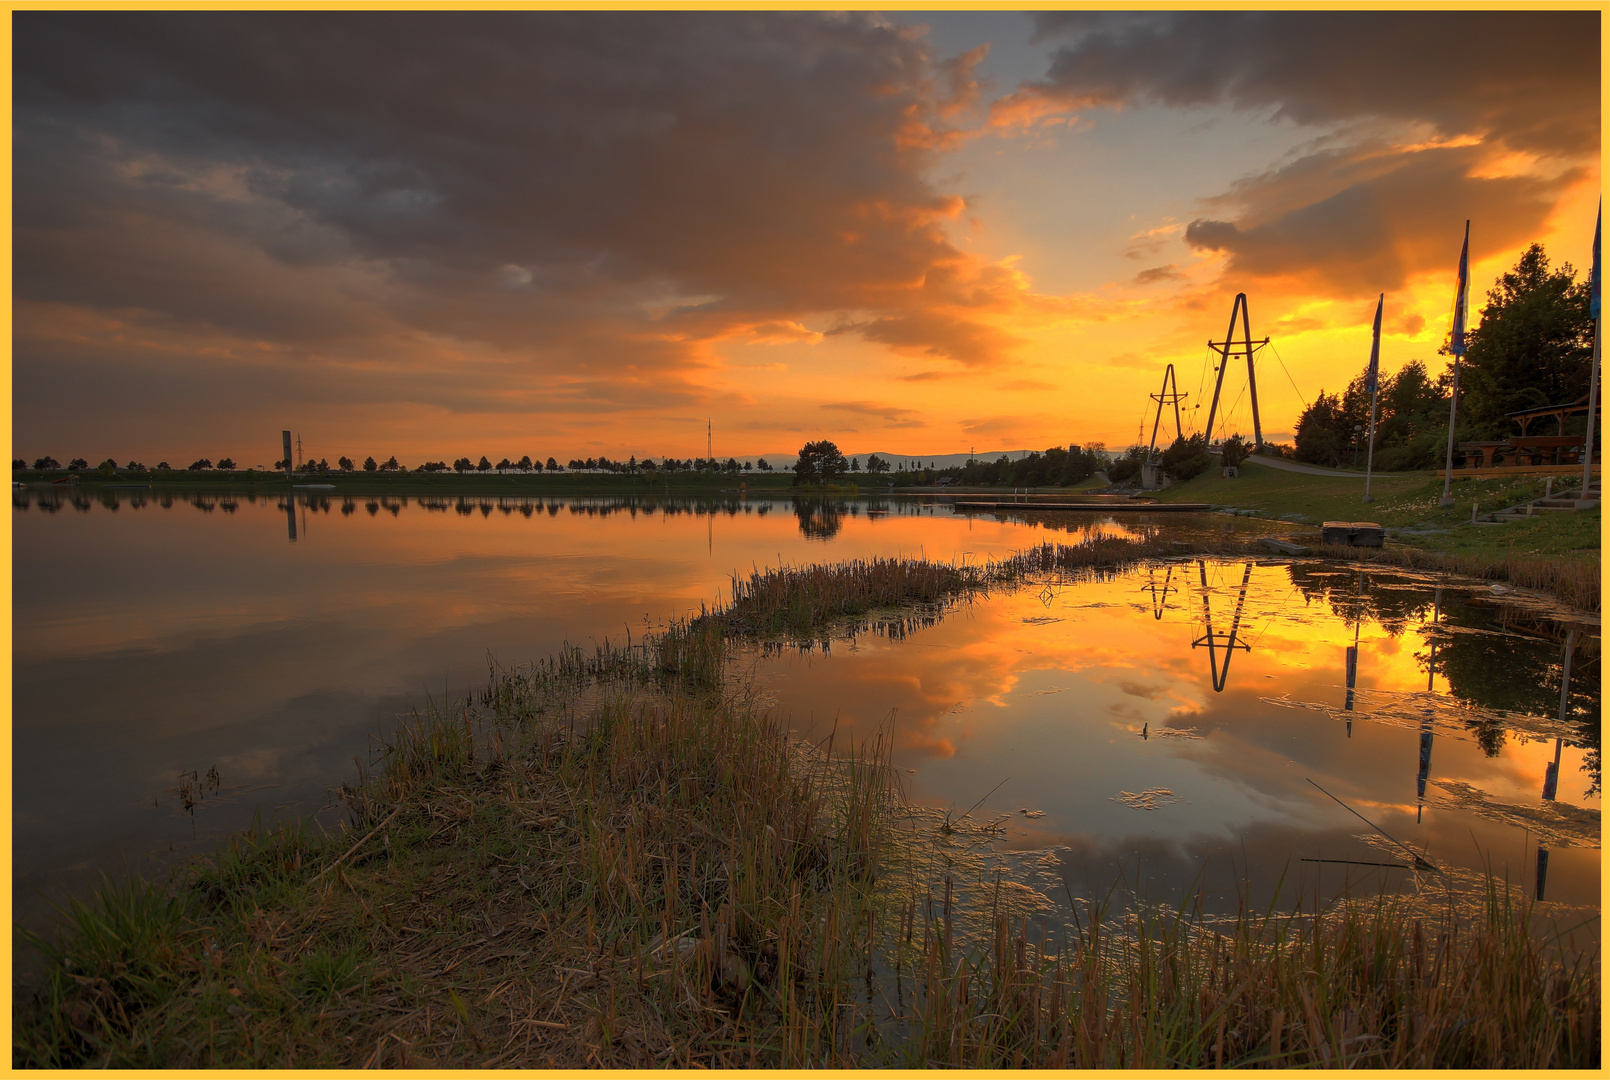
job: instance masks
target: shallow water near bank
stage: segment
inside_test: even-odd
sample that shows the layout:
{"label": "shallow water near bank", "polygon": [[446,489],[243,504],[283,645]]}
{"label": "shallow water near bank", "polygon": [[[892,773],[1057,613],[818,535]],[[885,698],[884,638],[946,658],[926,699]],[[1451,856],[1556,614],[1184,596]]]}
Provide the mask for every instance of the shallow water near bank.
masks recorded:
{"label": "shallow water near bank", "polygon": [[[798,726],[852,740],[880,727],[891,730],[908,795],[921,807],[912,842],[939,847],[914,887],[937,895],[943,873],[973,885],[989,908],[996,877],[1031,889],[1012,892],[1013,914],[1061,912],[1113,897],[1119,909],[1136,898],[1177,905],[1187,896],[1220,913],[1279,904],[1390,892],[1475,897],[1487,872],[1544,901],[1539,910],[1574,922],[1597,913],[1599,884],[1598,627],[1538,618],[1513,619],[1485,604],[1491,590],[1399,571],[1235,558],[1185,558],[1067,583],[1050,580],[970,604],[897,642],[871,634],[814,652],[758,658],[755,673]],[[972,833],[966,845],[942,834],[942,823],[965,814]],[[1560,708],[1567,642],[1573,663],[1562,715]]]}
{"label": "shallow water near bank", "polygon": [[[1199,876],[1226,901],[1246,879],[1260,898],[1283,873],[1307,890],[1414,888],[1408,864],[1416,852],[1448,872],[1492,871],[1526,886],[1562,908],[1597,910],[1599,628],[1485,606],[1491,591],[1397,570],[1184,555],[1098,578],[1047,579],[965,605],[899,641],[873,635],[753,659],[754,675],[802,734],[853,739],[888,724],[917,818],[966,813],[994,829],[950,868],[983,883],[1000,868],[1026,909],[1103,895],[1115,885],[1174,896]],[[381,730],[412,702],[461,699],[480,690],[491,661],[514,664],[576,642],[641,635],[730,593],[730,575],[770,566],[898,555],[962,562],[1003,556],[1048,539],[1158,531],[1181,540],[1274,530],[1272,524],[1203,515],[1062,515],[1053,527],[957,513],[936,500],[363,498],[14,492],[14,870],[19,917],[38,918],[39,897],[83,889],[100,870],[150,870],[262,815],[316,812]],[[1572,659],[1570,690],[1560,711],[1567,639]],[[1560,760],[1550,799],[1544,789],[1557,750]]]}

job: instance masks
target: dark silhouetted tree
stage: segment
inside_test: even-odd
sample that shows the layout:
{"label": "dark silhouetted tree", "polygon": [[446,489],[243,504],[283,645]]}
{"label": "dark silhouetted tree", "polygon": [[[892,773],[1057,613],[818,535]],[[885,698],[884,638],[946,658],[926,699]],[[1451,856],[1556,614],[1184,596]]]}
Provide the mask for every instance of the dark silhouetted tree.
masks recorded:
{"label": "dark silhouetted tree", "polygon": [[1223,465],[1227,467],[1235,467],[1244,462],[1250,453],[1250,449],[1240,435],[1235,434],[1221,444],[1220,453]]}
{"label": "dark silhouetted tree", "polygon": [[1149,452],[1148,447],[1136,445],[1129,448],[1106,467],[1105,471],[1109,479],[1114,485],[1125,484],[1139,477],[1142,465],[1147,459]]}
{"label": "dark silhouetted tree", "polygon": [[848,462],[833,442],[825,440],[806,443],[800,450],[794,469],[795,476],[793,482],[795,486],[830,483],[847,472]]}
{"label": "dark silhouetted tree", "polygon": [[232,458],[227,457],[220,460],[217,464],[217,468],[221,470],[235,470],[236,464]]}
{"label": "dark silhouetted tree", "polygon": [[1584,396],[1588,391],[1592,338],[1588,282],[1576,283],[1570,263],[1553,272],[1543,247],[1535,243],[1524,252],[1514,268],[1500,277],[1488,294],[1479,322],[1470,333],[1468,350],[1461,368],[1461,417],[1497,438],[1516,433],[1504,414],[1543,405],[1567,403]]}
{"label": "dark silhouetted tree", "polygon": [[38,471],[43,471],[56,470],[61,468],[60,463],[52,457],[48,456],[44,456],[35,460],[33,468]]}
{"label": "dark silhouetted tree", "polygon": [[1162,465],[1165,472],[1179,482],[1188,480],[1198,475],[1211,466],[1211,459],[1208,454],[1205,434],[1199,433],[1193,436],[1177,438],[1162,456]]}
{"label": "dark silhouetted tree", "polygon": [[368,456],[364,459],[363,466],[363,470],[367,472],[375,472],[379,469],[377,463],[372,456]]}
{"label": "dark silhouetted tree", "polygon": [[1295,451],[1297,460],[1332,467],[1339,466],[1346,443],[1343,433],[1343,417],[1339,396],[1321,391],[1314,401],[1300,414],[1295,435]]}

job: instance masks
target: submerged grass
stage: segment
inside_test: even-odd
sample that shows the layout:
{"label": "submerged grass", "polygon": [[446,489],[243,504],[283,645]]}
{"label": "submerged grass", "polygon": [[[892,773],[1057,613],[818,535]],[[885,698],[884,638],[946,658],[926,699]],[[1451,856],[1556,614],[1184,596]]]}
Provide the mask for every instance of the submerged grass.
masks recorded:
{"label": "submerged grass", "polygon": [[1501,556],[1439,552],[1393,544],[1379,549],[1319,544],[1312,549],[1319,555],[1332,559],[1378,563],[1439,571],[1480,579],[1506,581],[1517,586],[1546,592],[1579,609],[1596,612],[1601,608],[1601,566],[1599,560],[1569,556],[1517,555],[1512,552]]}
{"label": "submerged grass", "polygon": [[1187,909],[1127,919],[1069,912],[1077,930],[1048,941],[1000,916],[991,949],[956,944],[949,893],[939,916],[901,875],[899,796],[884,734],[861,746],[815,748],[797,742],[726,669],[733,638],[809,637],[830,621],[947,602],[1057,574],[1102,574],[1163,547],[1102,537],[965,568],[898,559],[771,571],[734,584],[732,603],[637,642],[573,649],[521,671],[493,671],[480,701],[431,705],[402,721],[344,793],[351,826],[335,834],[296,823],[254,826],[165,884],[108,882],[92,901],[69,903],[56,938],[30,940],[47,958],[46,986],[16,1005],[15,1067],[792,1066],[1167,1066],[1596,1067],[1599,1060],[1598,956],[1533,934],[1528,907],[1494,888],[1481,914],[1424,918],[1390,900],[1338,905],[1319,916],[1251,914],[1219,927]]}

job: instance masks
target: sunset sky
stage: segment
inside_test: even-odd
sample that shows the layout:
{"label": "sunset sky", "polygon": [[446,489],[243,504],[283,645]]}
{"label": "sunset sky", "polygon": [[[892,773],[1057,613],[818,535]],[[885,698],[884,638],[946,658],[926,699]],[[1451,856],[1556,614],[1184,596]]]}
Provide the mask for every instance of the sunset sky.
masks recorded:
{"label": "sunset sky", "polygon": [[[13,455],[270,464],[288,426],[315,456],[427,458],[703,455],[708,416],[719,456],[794,452],[805,439],[832,438],[848,453],[939,454],[1089,442],[1132,443],[1167,362],[1206,419],[1205,341],[1222,338],[1235,292],[1248,292],[1254,337],[1273,337],[1257,368],[1265,435],[1287,441],[1305,397],[1340,388],[1366,363],[1376,294],[1386,293],[1385,370],[1419,358],[1437,372],[1465,219],[1471,219],[1472,307],[1532,240],[1586,272],[1599,187],[1600,14],[1598,11],[1008,12],[18,12],[14,16]],[[1225,382],[1233,427],[1251,433],[1243,370]]]}

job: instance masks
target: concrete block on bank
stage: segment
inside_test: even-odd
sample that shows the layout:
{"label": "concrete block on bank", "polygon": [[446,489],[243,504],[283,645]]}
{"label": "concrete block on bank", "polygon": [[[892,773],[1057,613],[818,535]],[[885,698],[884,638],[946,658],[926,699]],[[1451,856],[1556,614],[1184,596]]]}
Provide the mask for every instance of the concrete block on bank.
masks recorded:
{"label": "concrete block on bank", "polygon": [[1322,523],[1322,539],[1324,543],[1352,546],[1373,547],[1382,547],[1384,542],[1384,529],[1379,523],[1327,521]]}

